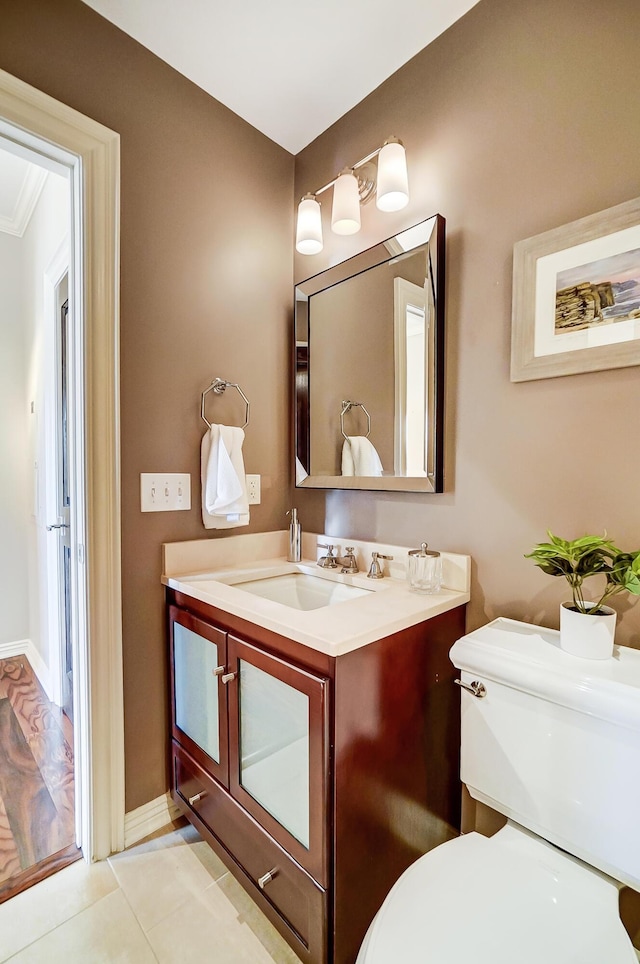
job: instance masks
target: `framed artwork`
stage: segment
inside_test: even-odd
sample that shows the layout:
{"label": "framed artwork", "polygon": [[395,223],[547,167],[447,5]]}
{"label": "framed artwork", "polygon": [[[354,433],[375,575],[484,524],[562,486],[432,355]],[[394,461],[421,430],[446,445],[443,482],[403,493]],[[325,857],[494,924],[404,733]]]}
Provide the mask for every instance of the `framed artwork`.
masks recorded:
{"label": "framed artwork", "polygon": [[615,368],[640,365],[640,202],[638,198],[517,243],[514,248],[511,372],[511,381],[522,381]]}

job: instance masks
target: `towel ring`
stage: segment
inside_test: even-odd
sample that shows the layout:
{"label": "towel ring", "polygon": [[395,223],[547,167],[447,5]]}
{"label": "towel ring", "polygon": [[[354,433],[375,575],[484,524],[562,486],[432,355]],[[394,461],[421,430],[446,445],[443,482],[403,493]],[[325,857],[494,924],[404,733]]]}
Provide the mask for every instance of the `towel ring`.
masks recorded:
{"label": "towel ring", "polygon": [[249,423],[249,414],[250,404],[245,394],[237,383],[232,383],[223,379],[216,377],[208,388],[202,392],[201,401],[201,417],[210,429],[211,425],[205,415],[205,400],[208,393],[212,391],[219,395],[223,394],[227,388],[235,388],[238,392],[244,401],[246,406],[244,423],[241,427],[243,430]]}
{"label": "towel ring", "polygon": [[370,416],[365,406],[359,402],[348,400],[342,400],[342,409],[340,415],[341,434],[342,434],[346,441],[348,438],[344,430],[344,416],[354,407],[361,407],[367,419],[367,431],[365,437],[369,439],[371,428],[371,421]]}

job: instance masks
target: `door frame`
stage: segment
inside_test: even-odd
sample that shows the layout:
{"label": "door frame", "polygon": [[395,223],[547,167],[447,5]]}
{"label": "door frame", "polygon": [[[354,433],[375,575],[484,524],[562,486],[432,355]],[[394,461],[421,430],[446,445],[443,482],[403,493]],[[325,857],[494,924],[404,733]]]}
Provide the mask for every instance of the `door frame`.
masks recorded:
{"label": "door frame", "polygon": [[87,639],[77,668],[80,696],[75,711],[81,731],[78,788],[80,843],[86,860],[101,859],[124,848],[124,740],[120,515],[119,390],[119,135],[0,69],[0,133],[15,144],[39,153],[43,160],[69,167],[73,214],[70,253],[70,287],[79,330],[79,363],[84,362],[84,380],[78,388],[84,419],[84,462],[86,483],[83,503],[78,505],[77,569],[82,570],[84,587],[78,594],[76,615]]}

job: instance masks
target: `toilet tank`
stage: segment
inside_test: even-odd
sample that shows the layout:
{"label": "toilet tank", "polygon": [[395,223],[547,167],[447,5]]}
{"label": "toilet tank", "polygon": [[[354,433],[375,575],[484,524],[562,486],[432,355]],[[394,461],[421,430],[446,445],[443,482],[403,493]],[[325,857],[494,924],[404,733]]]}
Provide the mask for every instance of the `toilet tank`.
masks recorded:
{"label": "toilet tank", "polygon": [[559,632],[507,619],[498,619],[455,642],[450,655],[463,683],[482,682],[487,694],[480,699],[461,687],[461,777],[472,796],[561,848],[636,890],[640,890],[640,651],[618,646],[610,660],[589,660],[567,654],[559,648]]}

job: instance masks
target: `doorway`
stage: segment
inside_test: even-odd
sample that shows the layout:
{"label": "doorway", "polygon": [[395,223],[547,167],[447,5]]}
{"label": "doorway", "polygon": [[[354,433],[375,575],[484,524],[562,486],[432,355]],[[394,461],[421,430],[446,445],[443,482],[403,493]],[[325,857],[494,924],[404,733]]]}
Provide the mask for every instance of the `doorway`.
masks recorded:
{"label": "doorway", "polygon": [[396,476],[427,477],[426,455],[428,446],[428,376],[429,366],[427,330],[428,324],[425,289],[399,276],[394,281],[394,365],[395,403],[394,426],[394,472]]}
{"label": "doorway", "polygon": [[0,622],[0,902],[80,856],[74,806],[75,785],[72,676],[73,650],[82,643],[82,628],[74,610],[74,582],[82,594],[82,573],[76,573],[72,553],[77,522],[72,509],[72,480],[83,490],[82,448],[72,441],[83,437],[82,410],[75,404],[74,335],[70,254],[71,198],[69,170],[43,166],[37,154],[0,137],[0,293],[3,358],[0,464],[5,481],[0,508],[1,529],[13,526],[13,538],[0,542],[0,568],[13,576],[13,591],[6,594]]}
{"label": "doorway", "polygon": [[[124,847],[124,763],[120,557],[120,526],[118,434],[118,301],[119,135],[0,70],[0,135],[17,154],[35,153],[44,167],[66,170],[72,199],[69,238],[69,312],[76,329],[67,363],[73,385],[69,447],[75,454],[69,473],[70,499],[69,554],[72,638],[78,638],[73,651],[74,752],[79,776],[76,805],[76,840],[86,860],[100,859]],[[78,478],[84,465],[87,469],[85,480]],[[0,459],[8,461],[6,454],[0,451]],[[46,534],[57,538],[57,530]]]}

